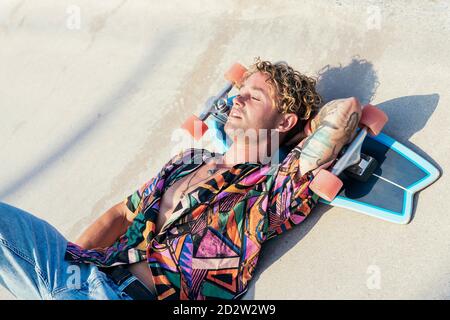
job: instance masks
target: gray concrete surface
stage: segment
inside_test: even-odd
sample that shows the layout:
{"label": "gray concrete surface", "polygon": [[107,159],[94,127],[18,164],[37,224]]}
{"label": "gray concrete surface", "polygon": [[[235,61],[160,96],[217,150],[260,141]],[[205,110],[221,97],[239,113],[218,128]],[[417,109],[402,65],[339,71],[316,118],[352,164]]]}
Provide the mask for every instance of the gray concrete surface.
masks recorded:
{"label": "gray concrete surface", "polygon": [[[270,60],[285,60],[302,72],[312,76],[320,74],[319,88],[326,99],[351,96],[377,104],[391,116],[385,132],[428,159],[443,171],[442,178],[416,196],[414,220],[408,225],[396,225],[346,210],[321,206],[301,225],[267,244],[246,299],[434,299],[450,297],[450,191],[447,173],[450,165],[450,65],[450,18],[448,1],[231,1],[102,1],[60,0],[24,1],[0,1],[0,199],[30,212],[52,223],[69,239],[74,240],[90,222],[153,176],[174,151],[171,136],[187,116],[200,110],[204,100],[222,87],[222,72],[235,60],[249,65],[257,55]],[[1,299],[12,298],[6,291],[0,291]]]}

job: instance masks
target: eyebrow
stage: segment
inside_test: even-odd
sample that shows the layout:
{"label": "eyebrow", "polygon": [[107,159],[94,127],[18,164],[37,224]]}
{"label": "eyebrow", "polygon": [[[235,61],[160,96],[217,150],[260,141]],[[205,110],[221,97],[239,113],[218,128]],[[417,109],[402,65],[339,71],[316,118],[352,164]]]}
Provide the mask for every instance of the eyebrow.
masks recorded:
{"label": "eyebrow", "polygon": [[[266,92],[261,88],[260,87],[256,87],[252,86],[253,87],[248,87],[252,90],[258,91],[262,93],[265,97],[266,98],[268,98],[268,94],[266,94]],[[244,84],[241,88],[246,87]]]}

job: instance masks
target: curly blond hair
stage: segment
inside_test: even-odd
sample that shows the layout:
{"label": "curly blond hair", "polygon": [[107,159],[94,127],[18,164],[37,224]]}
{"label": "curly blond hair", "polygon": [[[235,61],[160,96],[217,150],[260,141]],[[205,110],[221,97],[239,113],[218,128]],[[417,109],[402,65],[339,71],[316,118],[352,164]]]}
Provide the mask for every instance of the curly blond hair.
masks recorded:
{"label": "curly blond hair", "polygon": [[288,141],[298,133],[303,130],[308,120],[314,117],[318,112],[322,103],[322,99],[316,90],[316,79],[306,76],[295,70],[285,62],[280,62],[272,63],[268,61],[264,61],[257,57],[244,76],[244,80],[256,72],[260,72],[268,76],[267,82],[269,83],[272,90],[271,95],[273,104],[280,113],[295,113],[298,117],[297,124],[291,129],[283,140]]}

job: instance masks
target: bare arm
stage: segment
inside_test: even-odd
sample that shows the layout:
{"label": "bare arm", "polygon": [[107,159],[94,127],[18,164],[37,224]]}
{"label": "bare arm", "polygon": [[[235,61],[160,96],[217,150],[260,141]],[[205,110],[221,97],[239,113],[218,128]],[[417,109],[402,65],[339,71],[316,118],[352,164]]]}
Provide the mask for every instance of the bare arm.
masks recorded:
{"label": "bare arm", "polygon": [[127,207],[123,201],[113,206],[100,216],[95,222],[91,224],[75,242],[75,243],[85,249],[89,249],[101,247],[106,247],[112,245],[120,236],[124,234],[133,221],[134,215]]}
{"label": "bare arm", "polygon": [[302,152],[300,158],[300,167],[299,174],[302,175],[334,160],[343,146],[353,138],[361,116],[361,106],[356,98],[346,98],[332,101],[323,106],[319,113],[311,122],[311,128],[312,134],[303,141]]}

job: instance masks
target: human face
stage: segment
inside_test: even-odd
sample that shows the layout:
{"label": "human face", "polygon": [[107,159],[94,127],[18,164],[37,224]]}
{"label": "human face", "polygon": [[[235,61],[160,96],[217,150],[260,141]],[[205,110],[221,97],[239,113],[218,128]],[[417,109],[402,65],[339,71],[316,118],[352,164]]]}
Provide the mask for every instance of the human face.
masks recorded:
{"label": "human face", "polygon": [[234,132],[239,129],[246,131],[252,128],[258,135],[259,129],[272,129],[276,128],[281,115],[273,104],[273,100],[271,94],[271,87],[267,80],[268,76],[260,72],[256,72],[247,78],[240,89],[238,94],[233,101],[233,106],[231,110],[226,124],[224,128],[226,133],[231,137],[235,136]]}

